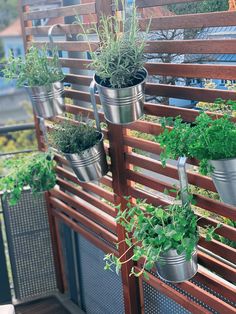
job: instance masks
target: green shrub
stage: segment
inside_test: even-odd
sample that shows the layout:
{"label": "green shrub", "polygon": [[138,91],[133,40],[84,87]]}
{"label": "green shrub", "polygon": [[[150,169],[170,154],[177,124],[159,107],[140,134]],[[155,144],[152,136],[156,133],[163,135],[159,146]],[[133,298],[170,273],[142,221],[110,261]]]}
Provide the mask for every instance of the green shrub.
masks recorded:
{"label": "green shrub", "polygon": [[173,127],[171,130],[168,126],[171,119],[166,119],[162,121],[162,126],[164,127],[164,131],[156,139],[164,149],[161,155],[161,159],[164,166],[167,158],[175,159],[181,156],[191,157],[199,160],[200,172],[205,175],[211,173],[213,169],[208,162],[210,160],[216,160],[236,157],[236,125],[231,120],[229,116],[224,116],[215,120],[203,112],[196,119],[192,127],[190,124],[184,123],[180,117],[177,117],[174,121]]}
{"label": "green shrub", "polygon": [[8,174],[0,179],[0,190],[4,192],[4,198],[10,193],[10,204],[13,205],[17,203],[20,198],[22,192],[25,187],[29,186],[33,193],[38,193],[50,190],[55,186],[56,182],[55,166],[57,166],[53,160],[53,156],[49,153],[38,152],[36,153],[28,154],[17,158],[13,158],[5,161],[5,165],[9,170]]}
{"label": "green shrub", "polygon": [[59,64],[59,60],[56,49],[52,53],[52,58],[48,59],[48,56],[46,47],[39,51],[36,47],[31,47],[27,53],[25,59],[18,57],[16,58],[11,54],[3,71],[4,77],[9,80],[16,79],[18,87],[29,86],[27,87],[42,86],[62,80],[64,76]]}
{"label": "green shrub", "polygon": [[92,147],[97,143],[98,143],[101,138],[101,134],[94,128],[90,125],[81,123],[78,125],[74,125],[67,121],[66,121],[61,124],[56,125],[54,129],[50,134],[50,141],[57,149],[63,153],[67,153],[72,154],[76,153],[80,154],[85,150]]}

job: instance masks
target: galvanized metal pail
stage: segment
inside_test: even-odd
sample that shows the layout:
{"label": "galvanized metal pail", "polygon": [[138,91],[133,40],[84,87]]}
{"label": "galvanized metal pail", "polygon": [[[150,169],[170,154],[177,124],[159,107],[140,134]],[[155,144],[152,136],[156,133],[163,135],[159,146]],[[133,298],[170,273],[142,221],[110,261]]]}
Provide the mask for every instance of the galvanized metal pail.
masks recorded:
{"label": "galvanized metal pail", "polygon": [[231,158],[233,159],[211,160],[210,159],[209,164],[214,168],[213,172],[211,176],[215,185],[216,189],[220,196],[223,202],[233,205],[236,205],[236,158]]}
{"label": "galvanized metal pail", "polygon": [[184,252],[180,255],[179,256],[176,250],[172,249],[160,256],[159,260],[156,262],[157,270],[158,275],[164,280],[170,282],[176,282],[174,283],[182,282],[186,281],[190,279],[196,274],[198,269],[197,258],[197,250],[194,251],[190,260],[186,260],[186,256]]}
{"label": "galvanized metal pail", "polygon": [[96,85],[104,111],[105,119],[111,123],[116,124],[128,124],[133,122],[139,119],[143,114],[143,109],[145,97],[145,92],[144,94],[146,79],[148,74],[145,68],[140,71],[140,75],[144,79],[138,84],[130,87],[117,89],[103,86],[99,83],[99,79],[95,74],[94,78]]}
{"label": "galvanized metal pail", "polygon": [[63,83],[59,81],[45,86],[26,87],[26,88],[30,96],[35,114],[39,117],[45,118],[49,118],[62,114],[65,110],[65,106],[63,97],[64,91]]}
{"label": "galvanized metal pail", "polygon": [[106,159],[106,156],[103,143],[103,138],[104,138],[103,134],[99,132],[100,136],[99,142],[91,148],[87,149],[80,154],[64,154],[67,160],[70,162],[71,166],[77,177],[81,182],[86,182],[95,181],[103,177],[108,171],[108,167]]}

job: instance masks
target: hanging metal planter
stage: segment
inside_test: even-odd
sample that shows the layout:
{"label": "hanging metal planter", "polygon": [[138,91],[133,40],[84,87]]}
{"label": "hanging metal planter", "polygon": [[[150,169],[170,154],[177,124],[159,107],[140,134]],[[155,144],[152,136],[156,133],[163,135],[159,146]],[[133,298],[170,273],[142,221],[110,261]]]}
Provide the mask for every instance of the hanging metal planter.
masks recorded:
{"label": "hanging metal planter", "polygon": [[99,77],[95,74],[94,78],[104,112],[105,118],[108,122],[115,124],[128,124],[133,122],[137,120],[142,117],[143,113],[143,109],[145,97],[145,85],[148,73],[144,67],[140,72],[141,81],[137,84],[133,86],[125,88],[118,88],[120,89],[111,88],[101,85]]}
{"label": "hanging metal planter", "polygon": [[65,110],[64,98],[63,97],[64,91],[64,87],[62,82],[56,82],[44,86],[26,87],[26,89],[31,99],[34,111],[36,115],[37,116],[43,118],[49,118],[62,114]]}
{"label": "hanging metal planter", "polygon": [[219,194],[223,202],[233,205],[236,205],[236,158],[231,158],[233,159],[211,160],[210,159],[209,164],[214,168],[212,173],[211,176],[212,178],[217,191]]}
{"label": "hanging metal planter", "polygon": [[103,177],[108,171],[108,167],[106,159],[106,156],[104,148],[103,141],[104,135],[100,132],[98,132],[100,137],[99,142],[92,147],[87,149],[79,154],[64,154],[66,158],[69,162],[71,166],[79,181],[84,182],[96,181]]}
{"label": "hanging metal planter", "polygon": [[[186,259],[186,253],[178,254],[175,249],[171,249],[165,253],[161,254],[158,261],[156,262],[157,272],[160,277],[164,280],[170,282],[177,283],[186,281],[192,278],[196,274],[198,269],[197,256],[197,244],[194,251],[193,251],[190,259]],[[180,184],[182,204],[183,205],[189,204],[188,183],[186,169],[186,164],[187,158],[181,156],[178,160],[178,171]]]}
{"label": "hanging metal planter", "polygon": [[96,181],[100,179],[107,174],[108,170],[108,166],[106,158],[106,155],[103,142],[104,138],[102,131],[101,133],[100,122],[99,117],[95,100],[94,93],[95,85],[93,81],[90,86],[91,102],[93,106],[94,113],[99,140],[98,143],[91,147],[85,150],[79,154],[78,153],[74,154],[64,154],[66,158],[69,162],[71,166],[79,181],[84,182]]}
{"label": "hanging metal planter", "polygon": [[[25,87],[31,99],[32,105],[36,116],[40,118],[44,118],[45,119],[54,117],[62,114],[65,110],[65,105],[63,96],[64,94],[64,87],[63,82],[57,81],[47,85],[30,87],[26,86]],[[60,25],[57,24],[53,24],[48,31],[48,35],[51,45],[54,45],[52,34],[53,28]]]}
{"label": "hanging metal planter", "polygon": [[158,275],[165,281],[177,283],[186,281],[190,279],[196,274],[198,269],[197,256],[197,252],[196,248],[192,255],[190,259],[191,260],[186,260],[186,255],[187,254],[183,253],[179,255],[176,250],[171,249],[166,253],[161,255],[157,263],[156,264]]}

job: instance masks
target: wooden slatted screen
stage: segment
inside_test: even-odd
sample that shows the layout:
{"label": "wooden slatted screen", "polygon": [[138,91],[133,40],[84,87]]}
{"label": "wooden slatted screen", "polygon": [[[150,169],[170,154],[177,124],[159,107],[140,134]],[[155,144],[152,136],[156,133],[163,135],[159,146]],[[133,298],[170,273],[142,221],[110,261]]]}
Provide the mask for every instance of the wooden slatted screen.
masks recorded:
{"label": "wooden slatted screen", "polygon": [[[196,117],[199,111],[170,106],[163,103],[147,103],[145,105],[145,113],[152,118],[135,122],[126,128],[108,123],[104,130],[107,152],[111,159],[111,171],[97,184],[91,183],[81,184],[72,172],[63,156],[56,155],[59,189],[52,190],[48,196],[54,240],[56,244],[57,230],[57,221],[62,221],[105,252],[113,252],[118,255],[125,251],[125,245],[121,244],[117,252],[112,243],[124,239],[124,230],[116,224],[114,219],[116,212],[114,205],[120,204],[125,207],[124,195],[129,195],[135,198],[144,198],[156,205],[169,203],[162,192],[172,187],[172,180],[178,180],[176,164],[170,163],[164,169],[157,157],[161,151],[159,144],[153,141],[152,136],[160,133],[160,124],[154,118],[181,115],[185,121],[192,122]],[[225,222],[216,232],[229,241],[224,243],[218,240],[206,243],[202,236],[199,245],[202,249],[198,253],[200,267],[194,281],[170,286],[151,274],[149,284],[159,291],[165,294],[193,313],[207,313],[211,312],[204,304],[219,313],[236,313],[233,303],[236,298],[234,283],[236,282],[236,249],[229,242],[236,243],[236,229]],[[61,60],[61,65],[72,72],[66,76],[65,82],[72,84],[72,88],[66,90],[66,110],[70,115],[72,123],[77,114],[89,115],[93,119],[93,113],[89,104],[90,98],[88,90],[92,75],[86,66],[90,63],[86,55],[88,43],[71,38],[59,40],[54,39],[59,49],[68,53]],[[76,12],[85,18],[84,26],[88,27],[87,21],[93,13],[93,21],[102,14],[112,14],[112,0],[99,0],[68,6],[43,10],[43,4],[52,2],[37,0],[22,0],[20,6],[26,48],[34,44],[40,47],[47,42],[47,33],[50,26],[33,26],[32,21],[36,19],[48,18],[53,24],[53,18],[73,16]],[[145,49],[148,54],[203,55],[227,55],[236,53],[236,39],[203,39],[199,36],[191,39],[182,38],[174,40],[150,40]],[[146,64],[150,76],[203,79],[236,80],[236,65],[208,62],[203,64],[193,63],[163,63],[154,61]],[[151,32],[188,29],[200,29],[208,27],[223,27],[236,26],[236,12],[224,12],[162,16],[153,16],[151,24]],[[157,83],[150,79],[146,91],[148,96],[161,96],[165,99],[174,98],[210,102],[219,97],[226,99],[236,99],[236,91],[205,89],[194,87],[173,85]],[[197,190],[194,194],[197,202],[200,226],[204,228],[207,225],[216,226],[217,222],[226,218],[236,222],[236,208],[201,194]],[[139,313],[143,308],[143,304],[139,305],[135,287],[137,283],[136,279],[128,276],[132,262],[122,268],[122,278],[124,290],[125,309],[126,313]],[[188,177],[190,185],[212,192],[216,191],[211,179],[188,169]],[[169,4],[190,3],[195,0],[137,0],[139,8],[153,7],[153,10]],[[54,36],[74,35],[80,33],[80,25],[62,23],[59,27],[55,27],[53,32]],[[140,17],[140,28],[144,30],[149,20],[147,17]],[[45,147],[38,129],[40,149]],[[142,304],[142,279],[138,279]],[[35,5],[42,5],[41,11],[33,11]],[[100,113],[101,122],[105,122],[103,113]],[[95,40],[91,47],[98,48]],[[189,161],[189,164],[197,165],[196,161]],[[58,275],[62,271],[58,262]],[[187,294],[180,293],[178,289],[184,290]],[[55,249],[58,259],[61,254]],[[84,102],[88,102],[88,107],[83,106]],[[66,118],[58,117],[58,121]],[[189,296],[194,297],[190,302]],[[101,103],[97,97],[97,104]]]}

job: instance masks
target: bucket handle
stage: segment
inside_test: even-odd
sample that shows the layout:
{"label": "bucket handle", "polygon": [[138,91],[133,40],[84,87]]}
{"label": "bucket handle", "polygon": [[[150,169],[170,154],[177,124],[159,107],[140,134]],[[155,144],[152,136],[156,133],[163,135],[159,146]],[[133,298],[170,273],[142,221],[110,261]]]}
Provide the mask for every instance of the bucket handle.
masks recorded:
{"label": "bucket handle", "polygon": [[89,88],[91,101],[93,107],[94,115],[96,123],[97,130],[100,132],[101,132],[100,121],[98,112],[97,108],[95,95],[96,89],[96,85],[95,80],[92,80],[92,81]]}
{"label": "bucket handle", "polygon": [[179,156],[177,165],[179,178],[180,183],[181,195],[182,205],[188,205],[190,202],[188,188],[188,180],[187,176],[186,167],[187,158],[185,157],[180,157]]}

